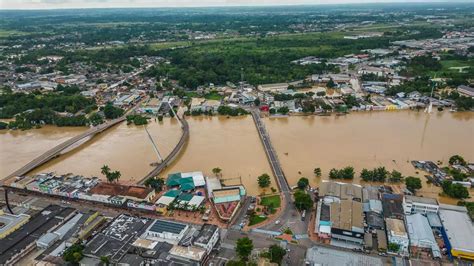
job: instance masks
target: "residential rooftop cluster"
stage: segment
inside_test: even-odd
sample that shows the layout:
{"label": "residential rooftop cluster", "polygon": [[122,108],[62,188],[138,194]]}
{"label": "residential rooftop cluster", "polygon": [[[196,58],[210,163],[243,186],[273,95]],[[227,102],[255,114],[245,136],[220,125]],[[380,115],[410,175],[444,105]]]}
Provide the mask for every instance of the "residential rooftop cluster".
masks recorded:
{"label": "residential rooftop cluster", "polygon": [[96,263],[100,262],[100,258],[105,256],[110,258],[111,263],[120,263],[131,265],[136,265],[160,263],[159,265],[171,264],[174,265],[202,265],[208,257],[210,252],[215,248],[220,239],[220,231],[217,226],[209,224],[198,226],[171,221],[156,219],[150,219],[121,214],[113,220],[101,231],[85,244],[84,255],[87,263]]}
{"label": "residential rooftop cluster", "polygon": [[399,194],[395,194],[387,187],[362,186],[353,184],[323,181],[319,189],[316,218],[314,231],[320,241],[335,246],[364,251],[374,250],[384,254],[400,255],[404,257],[429,258],[439,259],[443,257],[470,259],[474,259],[474,227],[465,207],[440,204],[436,199]]}
{"label": "residential rooftop cluster", "polygon": [[123,185],[118,183],[104,182],[96,177],[90,178],[74,174],[59,175],[48,173],[13,178],[8,185],[13,188],[22,189],[33,192],[62,197],[67,200],[81,200],[105,204],[122,208],[126,207],[165,215],[173,215],[174,210],[195,211],[202,211],[202,221],[208,221],[211,213],[210,207],[214,208],[221,221],[228,222],[233,218],[246,194],[245,188],[241,186],[224,186],[218,178],[212,177],[205,177],[202,172],[171,173],[166,180],[166,185],[164,190],[157,193],[154,188],[134,185]]}

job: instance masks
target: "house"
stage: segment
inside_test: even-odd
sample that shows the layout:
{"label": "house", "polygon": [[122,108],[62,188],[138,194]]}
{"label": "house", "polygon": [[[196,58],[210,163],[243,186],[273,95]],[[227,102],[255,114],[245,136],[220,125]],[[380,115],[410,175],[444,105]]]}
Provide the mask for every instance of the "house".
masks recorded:
{"label": "house", "polygon": [[407,97],[412,100],[417,101],[421,98],[422,94],[421,93],[417,91],[413,91],[413,92],[408,93]]}
{"label": "house", "polygon": [[388,238],[389,248],[390,244],[394,244],[398,245],[398,252],[393,251],[391,252],[404,256],[408,256],[409,238],[406,230],[405,225],[403,220],[397,219],[389,218],[385,219],[386,223],[386,229]]}
{"label": "house", "polygon": [[474,97],[474,88],[469,86],[461,85],[457,87],[457,92],[462,95],[468,97]]}
{"label": "house", "polygon": [[263,84],[258,86],[258,90],[262,91],[263,92],[275,92],[284,91],[288,89],[289,84],[287,83],[276,83],[274,84]]}
{"label": "house", "polygon": [[432,198],[420,197],[408,195],[405,195],[403,199],[403,208],[406,215],[417,213],[426,214],[430,212],[431,213],[437,213],[439,208],[439,205],[437,200]]}

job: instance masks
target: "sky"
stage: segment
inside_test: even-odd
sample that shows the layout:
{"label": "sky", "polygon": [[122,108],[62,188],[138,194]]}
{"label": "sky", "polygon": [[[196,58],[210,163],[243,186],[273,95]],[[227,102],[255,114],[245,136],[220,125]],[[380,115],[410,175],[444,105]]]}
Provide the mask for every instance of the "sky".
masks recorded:
{"label": "sky", "polygon": [[[452,2],[448,0],[0,0],[0,9],[48,9],[71,8],[96,8],[139,7],[197,7],[220,6],[254,6],[277,5],[305,5],[328,4],[346,4],[369,3],[379,3],[396,2],[400,3],[427,2]],[[456,2],[470,2],[474,0],[456,0]]]}

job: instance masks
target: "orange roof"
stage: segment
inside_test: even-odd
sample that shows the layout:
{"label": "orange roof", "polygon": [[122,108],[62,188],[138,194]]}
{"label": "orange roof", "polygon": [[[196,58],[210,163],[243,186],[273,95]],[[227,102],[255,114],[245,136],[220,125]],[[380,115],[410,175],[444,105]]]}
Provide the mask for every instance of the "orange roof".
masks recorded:
{"label": "orange roof", "polygon": [[109,195],[127,196],[142,199],[146,199],[147,197],[153,190],[152,188],[143,187],[139,186],[127,186],[119,184],[101,182],[96,186],[89,191],[94,194]]}

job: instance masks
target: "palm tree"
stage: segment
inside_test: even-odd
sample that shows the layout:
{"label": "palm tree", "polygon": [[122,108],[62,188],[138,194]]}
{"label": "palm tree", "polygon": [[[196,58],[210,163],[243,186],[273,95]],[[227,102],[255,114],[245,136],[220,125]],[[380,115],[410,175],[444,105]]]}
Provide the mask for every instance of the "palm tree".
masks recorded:
{"label": "palm tree", "polygon": [[119,180],[121,176],[121,172],[119,171],[114,171],[115,174],[114,179],[116,181],[118,181]]}
{"label": "palm tree", "polygon": [[101,173],[106,176],[107,176],[108,173],[110,173],[110,167],[109,169],[108,165],[103,165],[103,167],[101,169]]}
{"label": "palm tree", "polygon": [[189,213],[189,203],[187,200],[185,203],[184,201],[183,208],[184,209],[186,213],[186,217],[188,217]]}

